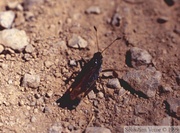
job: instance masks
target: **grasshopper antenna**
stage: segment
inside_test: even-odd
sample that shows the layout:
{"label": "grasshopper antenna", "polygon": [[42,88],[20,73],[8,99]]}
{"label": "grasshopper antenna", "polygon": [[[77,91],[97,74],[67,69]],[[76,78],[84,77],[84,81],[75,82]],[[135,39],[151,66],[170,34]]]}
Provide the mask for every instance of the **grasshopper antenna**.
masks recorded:
{"label": "grasshopper antenna", "polygon": [[97,29],[94,25],[94,29],[96,32],[96,42],[98,50],[99,53],[99,49],[98,36]]}
{"label": "grasshopper antenna", "polygon": [[101,53],[102,53],[109,48],[112,44],[118,40],[122,39],[120,38],[122,37],[118,37],[110,43]]}

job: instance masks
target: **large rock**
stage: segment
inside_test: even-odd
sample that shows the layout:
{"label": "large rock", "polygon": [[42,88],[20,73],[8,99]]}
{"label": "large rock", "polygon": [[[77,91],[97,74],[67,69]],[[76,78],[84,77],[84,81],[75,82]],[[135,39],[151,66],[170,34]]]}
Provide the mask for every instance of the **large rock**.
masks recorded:
{"label": "large rock", "polygon": [[15,28],[13,29],[7,29],[0,32],[0,44],[5,45],[3,46],[8,47],[12,49],[17,51],[21,51],[25,49],[24,48],[29,44],[29,39],[25,32],[26,31],[15,29]]}
{"label": "large rock", "polygon": [[146,97],[151,98],[149,97],[154,97],[156,93],[156,89],[157,90],[159,85],[160,85],[161,78],[162,76],[161,72],[155,70],[155,68],[148,68],[144,70],[134,70],[127,73],[123,76],[123,80],[134,90],[136,91],[134,92],[141,92],[142,95],[143,93]]}

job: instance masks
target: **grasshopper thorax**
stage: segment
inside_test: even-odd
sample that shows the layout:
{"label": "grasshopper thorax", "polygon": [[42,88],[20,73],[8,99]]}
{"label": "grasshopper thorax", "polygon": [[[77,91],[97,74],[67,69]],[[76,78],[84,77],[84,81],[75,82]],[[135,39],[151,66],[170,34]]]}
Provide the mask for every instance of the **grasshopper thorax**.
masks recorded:
{"label": "grasshopper thorax", "polygon": [[94,63],[96,65],[101,65],[102,63],[102,57],[103,59],[101,52],[96,52],[93,57]]}

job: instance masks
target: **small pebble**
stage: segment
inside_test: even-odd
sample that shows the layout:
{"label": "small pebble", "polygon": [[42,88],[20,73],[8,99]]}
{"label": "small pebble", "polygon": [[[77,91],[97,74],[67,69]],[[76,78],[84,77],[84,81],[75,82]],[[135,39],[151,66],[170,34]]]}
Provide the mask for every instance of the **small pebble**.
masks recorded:
{"label": "small pebble", "polygon": [[161,24],[165,23],[169,20],[168,19],[167,17],[159,17],[158,19],[157,17],[157,22]]}
{"label": "small pebble", "polygon": [[2,63],[1,66],[3,70],[8,70],[8,64]]}
{"label": "small pebble", "polygon": [[0,12],[0,25],[3,27],[8,29],[9,28],[10,28],[13,22],[15,17],[15,13],[12,11],[6,11],[4,12]]}
{"label": "small pebble", "polygon": [[115,13],[112,18],[111,23],[113,26],[120,26],[121,16],[117,13]]}
{"label": "small pebble", "polygon": [[104,98],[104,94],[101,92],[100,92],[96,95],[100,98]]}
{"label": "small pebble", "polygon": [[77,66],[77,64],[75,60],[70,60],[69,62],[70,66]]}
{"label": "small pebble", "polygon": [[8,84],[12,84],[13,82],[11,78],[9,81],[8,79]]}
{"label": "small pebble", "polygon": [[89,7],[88,9],[86,9],[85,13],[90,14],[100,14],[101,12],[100,8],[97,6],[93,6]]}
{"label": "small pebble", "polygon": [[37,93],[34,95],[36,99],[38,99],[42,96],[38,93]]}
{"label": "small pebble", "polygon": [[99,104],[97,100],[94,100],[93,103],[94,106],[97,107],[98,107]]}
{"label": "small pebble", "polygon": [[144,121],[144,119],[140,117],[135,117],[133,124],[136,125],[141,125]]}
{"label": "small pebble", "polygon": [[88,44],[86,40],[85,40],[81,37],[75,34],[73,34],[72,38],[68,40],[68,46],[74,48],[86,48]]}
{"label": "small pebble", "polygon": [[104,72],[103,75],[105,78],[109,78],[113,77],[113,72],[111,71],[106,71],[108,72]]}
{"label": "small pebble", "polygon": [[130,49],[128,54],[131,54],[129,55],[130,57],[131,62],[130,66],[131,65],[135,68],[137,68],[143,65],[147,65],[151,63],[152,61],[152,56],[145,50],[140,48],[134,47]]}
{"label": "small pebble", "polygon": [[34,14],[32,12],[28,11],[29,12],[25,12],[25,20],[28,21],[32,20],[34,18]]}
{"label": "small pebble", "polygon": [[50,98],[51,96],[52,98],[53,92],[51,89],[50,92],[49,90],[46,94],[46,97]]}
{"label": "small pebble", "polygon": [[172,92],[174,90],[168,85],[164,85],[166,86],[162,86],[162,91],[165,92]]}
{"label": "small pebble", "polygon": [[46,1],[44,0],[24,0],[24,3],[23,3],[25,10],[31,10],[32,7],[36,5],[41,5]]}
{"label": "small pebble", "polygon": [[62,133],[64,131],[60,123],[55,123],[48,129],[48,133]]}
{"label": "small pebble", "polygon": [[39,86],[40,82],[40,76],[38,75],[34,75],[26,74],[23,76],[22,85],[24,87],[37,88]]}
{"label": "small pebble", "polygon": [[46,113],[51,113],[52,112],[49,107],[45,106],[47,107],[44,107],[43,112]]}
{"label": "small pebble", "polygon": [[35,113],[35,114],[39,112],[37,108],[35,108],[33,112]]}
{"label": "small pebble", "polygon": [[46,68],[50,68],[53,64],[53,62],[49,61],[45,61],[44,64]]}
{"label": "small pebble", "polygon": [[63,50],[67,49],[67,46],[65,41],[59,41],[61,42],[57,42],[56,45],[57,45]]}
{"label": "small pebble", "polygon": [[22,6],[18,1],[13,1],[15,2],[9,2],[7,5],[8,8],[12,10],[16,10],[23,11],[23,7]]}
{"label": "small pebble", "polygon": [[134,111],[135,115],[141,114],[145,114],[147,111],[147,110],[144,106],[143,104],[139,104],[135,106]]}
{"label": "small pebble", "polygon": [[95,99],[96,97],[96,96],[93,91],[90,91],[88,95],[88,98],[91,99]]}
{"label": "small pebble", "polygon": [[0,47],[0,55],[4,50],[4,48],[1,44]]}
{"label": "small pebble", "polygon": [[24,105],[24,101],[22,100],[19,101],[19,106],[23,106]]}
{"label": "small pebble", "polygon": [[25,52],[30,53],[32,53],[34,51],[34,47],[33,46],[29,44],[29,45],[26,46],[25,51]]}
{"label": "small pebble", "polygon": [[169,97],[166,101],[166,103],[169,105],[166,107],[170,107],[167,109],[171,112],[169,113],[175,114],[177,118],[180,118],[180,99],[176,98],[173,98]]}
{"label": "small pebble", "polygon": [[162,126],[171,126],[172,120],[173,119],[169,116],[165,117],[162,119],[161,127]]}
{"label": "small pebble", "polygon": [[32,59],[32,55],[28,54],[30,53],[25,53],[23,58],[24,60],[29,61]]}
{"label": "small pebble", "polygon": [[114,79],[109,79],[108,83],[107,84],[108,87],[115,89],[120,89],[121,87],[119,80],[116,78],[112,78]]}
{"label": "small pebble", "polygon": [[36,120],[36,117],[32,116],[30,120],[32,123],[36,122],[37,118]]}
{"label": "small pebble", "polygon": [[29,106],[25,107],[28,109],[26,110],[31,110],[31,107]]}
{"label": "small pebble", "polygon": [[68,128],[71,132],[74,128],[74,126],[70,124],[68,127]]}

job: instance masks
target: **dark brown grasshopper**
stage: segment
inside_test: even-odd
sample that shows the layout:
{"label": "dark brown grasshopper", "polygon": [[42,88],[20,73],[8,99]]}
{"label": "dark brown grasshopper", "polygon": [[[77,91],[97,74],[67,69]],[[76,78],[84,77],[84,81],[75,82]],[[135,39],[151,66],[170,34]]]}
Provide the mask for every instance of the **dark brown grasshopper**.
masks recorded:
{"label": "dark brown grasshopper", "polygon": [[102,53],[108,48],[117,40],[121,39],[122,38],[117,38],[104,49],[103,51],[99,52],[99,49],[97,37],[97,30],[95,26],[94,28],[96,32],[96,41],[97,39],[98,52],[96,52],[89,62],[86,63],[75,79],[75,80],[70,87],[66,92],[57,102],[61,104],[59,105],[62,107],[67,107],[70,109],[72,109],[78,105],[82,98],[86,96],[95,86],[97,80],[100,72],[101,72],[101,67],[103,60],[103,58]]}

